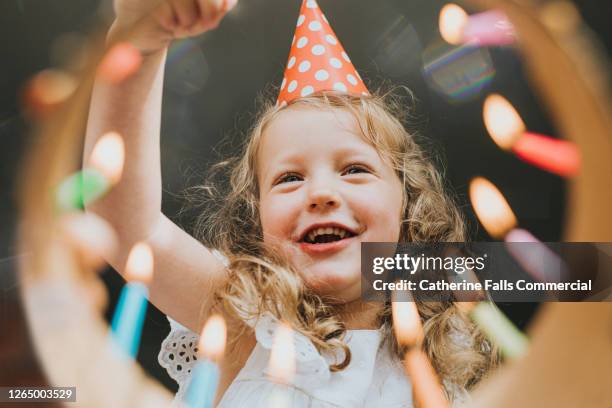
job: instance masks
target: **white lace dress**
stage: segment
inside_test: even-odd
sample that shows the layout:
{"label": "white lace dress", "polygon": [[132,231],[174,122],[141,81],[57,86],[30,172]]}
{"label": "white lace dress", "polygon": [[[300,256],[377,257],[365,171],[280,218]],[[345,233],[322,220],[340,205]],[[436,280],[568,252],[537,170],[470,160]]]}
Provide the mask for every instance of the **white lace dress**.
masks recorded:
{"label": "white lace dress", "polygon": [[[255,325],[256,344],[245,365],[228,388],[217,408],[257,408],[269,407],[272,395],[280,391],[289,395],[292,407],[332,408],[337,407],[412,407],[411,385],[405,376],[399,363],[392,360],[385,348],[379,348],[380,334],[378,330],[349,330],[347,334],[347,343],[351,350],[352,360],[348,367],[339,372],[329,372],[329,364],[334,362],[334,357],[320,354],[308,338],[298,333],[293,337],[296,354],[296,373],[291,383],[286,385],[277,384],[269,380],[267,369],[274,334],[278,327],[278,321],[270,315],[264,315]],[[197,335],[170,319],[172,331],[164,341],[158,359],[160,363],[180,386],[175,401],[181,401],[188,386],[197,351]]]}
{"label": "white lace dress", "polygon": [[[228,388],[217,408],[268,408],[274,394],[281,392],[290,397],[292,407],[300,408],[365,407],[413,407],[411,386],[399,362],[391,357],[386,347],[380,347],[380,332],[376,330],[349,330],[346,339],[352,354],[351,363],[341,372],[329,372],[329,365],[334,362],[334,357],[320,354],[308,338],[298,333],[294,337],[296,357],[296,374],[290,384],[280,385],[269,380],[267,371],[274,335],[279,326],[278,321],[270,315],[264,315],[255,325],[256,345],[244,366]],[[198,335],[170,319],[172,333],[163,341],[158,361],[179,385],[175,400],[176,405],[180,405],[190,381],[192,369],[196,362]],[[456,390],[454,406],[460,406],[469,401],[469,396],[466,391]]]}

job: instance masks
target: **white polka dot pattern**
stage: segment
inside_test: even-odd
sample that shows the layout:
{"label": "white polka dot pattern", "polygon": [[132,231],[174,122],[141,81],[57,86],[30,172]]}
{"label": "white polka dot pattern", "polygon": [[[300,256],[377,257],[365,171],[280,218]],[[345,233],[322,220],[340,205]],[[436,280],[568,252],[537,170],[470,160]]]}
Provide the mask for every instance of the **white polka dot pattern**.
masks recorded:
{"label": "white polka dot pattern", "polygon": [[335,68],[338,69],[342,68],[342,63],[339,59],[334,57],[329,60],[330,65]]}
{"label": "white polka dot pattern", "polygon": [[310,31],[318,31],[322,29],[322,26],[320,22],[318,21],[313,21],[309,23],[308,27]]}
{"label": "white polka dot pattern", "polygon": [[319,44],[315,45],[314,45],[311,50],[313,54],[318,56],[324,54],[325,52],[325,48],[323,45]]}
{"label": "white polka dot pattern", "polygon": [[288,90],[289,93],[292,93],[296,89],[298,84],[297,80],[292,80],[289,85],[287,90]]}
{"label": "white polka dot pattern", "polygon": [[328,79],[329,78],[329,74],[327,70],[323,69],[319,70],[315,73],[315,79],[317,79],[319,81],[324,81]]}
{"label": "white polka dot pattern", "polygon": [[296,57],[294,56],[293,56],[289,59],[288,63],[287,68],[290,69],[294,66],[296,61]]}
{"label": "white polka dot pattern", "polygon": [[314,88],[312,86],[308,85],[309,86],[305,86],[302,90],[301,93],[300,93],[302,97],[305,97],[313,93],[314,92]]}
{"label": "white polka dot pattern", "polygon": [[300,63],[298,68],[299,72],[303,73],[308,71],[310,69],[311,65],[311,63],[307,60],[305,60]]}

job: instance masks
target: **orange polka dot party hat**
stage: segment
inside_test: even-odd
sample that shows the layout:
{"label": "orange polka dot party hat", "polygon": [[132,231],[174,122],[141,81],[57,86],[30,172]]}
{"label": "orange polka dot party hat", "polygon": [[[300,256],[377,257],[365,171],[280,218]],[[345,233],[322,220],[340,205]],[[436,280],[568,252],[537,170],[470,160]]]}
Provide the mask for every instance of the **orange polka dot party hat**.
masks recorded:
{"label": "orange polka dot party hat", "polygon": [[284,105],[297,98],[306,96],[319,91],[336,91],[359,95],[369,95],[368,90],[353,65],[350,59],[315,0],[304,0],[301,7],[287,65],[284,73],[277,104]]}

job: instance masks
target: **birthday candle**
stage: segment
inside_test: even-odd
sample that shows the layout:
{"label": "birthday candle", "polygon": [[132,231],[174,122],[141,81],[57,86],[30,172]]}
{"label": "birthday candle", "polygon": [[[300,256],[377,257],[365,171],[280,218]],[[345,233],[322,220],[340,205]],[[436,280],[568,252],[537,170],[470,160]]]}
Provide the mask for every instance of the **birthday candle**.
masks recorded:
{"label": "birthday candle", "polygon": [[272,381],[280,385],[280,387],[275,388],[269,398],[267,406],[274,408],[287,408],[292,406],[292,400],[291,391],[285,386],[291,382],[295,373],[295,354],[293,336],[293,330],[287,325],[282,322],[274,334],[273,344],[268,367],[269,376]]}
{"label": "birthday candle", "polygon": [[136,72],[142,64],[142,56],[139,50],[134,46],[127,42],[121,42],[112,46],[107,52],[100,63],[97,74],[99,78],[113,84],[117,84],[123,81]]}
{"label": "birthday candle", "polygon": [[529,346],[529,342],[526,336],[518,329],[514,325],[492,302],[460,302],[456,304],[458,308],[468,314],[483,332],[488,339],[498,346],[501,352],[506,358],[513,359],[519,358],[525,354]]}
{"label": "birthday candle", "polygon": [[121,136],[115,132],[109,132],[100,138],[92,151],[88,167],[69,176],[57,187],[56,198],[57,207],[62,211],[68,211],[76,209],[81,209],[100,198],[115,184],[120,180],[124,162],[124,145]]}
{"label": "birthday candle", "polygon": [[516,39],[516,34],[513,26],[506,16],[500,10],[491,10],[471,15],[468,15],[460,6],[451,3],[444,6],[441,10],[439,17],[439,28],[442,38],[450,44],[466,44],[478,46],[483,45],[508,45],[514,43]]}
{"label": "birthday candle", "polygon": [[526,131],[524,122],[510,103],[500,95],[492,94],[484,101],[483,114],[485,125],[491,137],[502,149],[511,150],[522,160],[548,171],[566,177],[576,176],[580,169],[580,154],[576,146],[572,142],[556,139],[550,137],[532,133]]}
{"label": "birthday candle", "polygon": [[[478,218],[488,232],[492,237],[504,239],[509,252],[524,269],[538,280],[548,282],[558,282],[564,279],[567,273],[560,258],[528,231],[517,227],[517,220],[508,203],[500,191],[489,181],[481,177],[475,177],[470,184],[470,199]],[[530,243],[529,245],[513,244],[518,242]]]}
{"label": "birthday candle", "polygon": [[568,274],[566,266],[560,257],[528,231],[520,228],[513,228],[505,237],[506,246],[509,252],[521,266],[526,271],[533,277],[542,282],[559,282],[563,281],[567,278]]}
{"label": "birthday candle", "polygon": [[216,362],[221,359],[225,349],[226,339],[226,327],[224,319],[218,315],[214,315],[209,318],[204,327],[201,334],[198,346],[198,354],[199,360],[192,372],[192,377],[185,397],[185,401],[190,408],[212,408],[219,380],[219,370]]}
{"label": "birthday candle", "polygon": [[76,89],[78,84],[76,80],[67,72],[55,69],[46,69],[36,74],[29,80],[24,88],[23,99],[24,107],[27,113],[35,117],[40,118],[53,111],[73,94]]}
{"label": "birthday candle", "polygon": [[116,345],[125,353],[133,358],[137,355],[147,304],[148,289],[146,284],[150,282],[153,272],[153,255],[149,246],[143,242],[135,244],[129,254],[125,269],[125,274],[128,281],[122,290],[112,321],[112,337]]}
{"label": "birthday candle", "polygon": [[[423,407],[448,407],[449,405],[444,395],[440,382],[434,369],[426,355],[420,348],[420,344],[424,335],[422,326],[416,306],[409,293],[404,292],[411,300],[398,302],[396,297],[392,303],[392,312],[395,335],[399,344],[408,348],[404,358],[404,369],[413,386],[413,391],[417,405]],[[398,296],[395,291],[393,296]]]}

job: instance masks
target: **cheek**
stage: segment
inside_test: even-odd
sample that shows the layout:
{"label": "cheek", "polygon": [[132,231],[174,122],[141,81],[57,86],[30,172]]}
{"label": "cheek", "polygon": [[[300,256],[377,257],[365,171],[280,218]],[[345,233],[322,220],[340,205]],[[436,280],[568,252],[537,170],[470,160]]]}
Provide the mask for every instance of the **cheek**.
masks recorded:
{"label": "cheek", "polygon": [[380,191],[377,200],[368,200],[369,205],[362,206],[362,210],[367,218],[366,222],[370,227],[372,235],[369,239],[374,239],[383,242],[395,242],[399,239],[401,227],[402,211],[402,207],[401,191],[398,192],[396,188],[388,191]]}
{"label": "cheek", "polygon": [[296,218],[294,207],[289,200],[278,197],[265,197],[260,200],[260,221],[262,226],[262,230],[264,234],[264,241],[273,237],[287,237],[293,230],[293,223]]}

